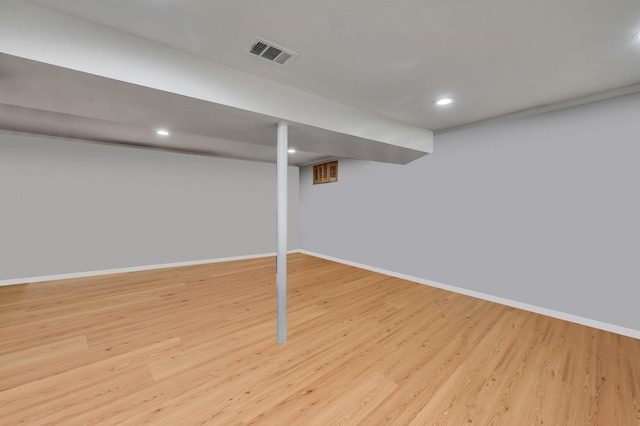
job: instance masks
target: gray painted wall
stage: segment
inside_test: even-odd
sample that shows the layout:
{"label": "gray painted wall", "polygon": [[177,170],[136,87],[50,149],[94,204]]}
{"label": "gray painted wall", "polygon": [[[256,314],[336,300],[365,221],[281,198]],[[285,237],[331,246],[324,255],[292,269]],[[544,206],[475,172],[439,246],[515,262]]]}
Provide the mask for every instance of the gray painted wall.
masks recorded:
{"label": "gray painted wall", "polygon": [[343,160],[339,164],[339,183],[312,186],[311,167],[302,168],[300,178],[300,248],[339,258],[633,329],[640,330],[638,295],[640,285],[640,93],[540,115],[490,124],[437,136],[434,153],[406,166]]}
{"label": "gray painted wall", "polygon": [[[223,159],[20,135],[0,134],[0,280],[238,256],[275,252],[276,164]],[[289,169],[290,230],[289,249],[298,248],[298,167]]]}

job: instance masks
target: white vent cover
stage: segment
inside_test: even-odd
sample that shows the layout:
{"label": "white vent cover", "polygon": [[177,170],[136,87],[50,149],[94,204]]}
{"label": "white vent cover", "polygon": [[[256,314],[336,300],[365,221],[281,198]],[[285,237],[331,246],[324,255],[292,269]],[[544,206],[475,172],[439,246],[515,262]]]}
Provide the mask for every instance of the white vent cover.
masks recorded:
{"label": "white vent cover", "polygon": [[271,42],[265,40],[257,36],[247,48],[246,52],[273,63],[283,66],[292,62],[298,55],[297,53]]}

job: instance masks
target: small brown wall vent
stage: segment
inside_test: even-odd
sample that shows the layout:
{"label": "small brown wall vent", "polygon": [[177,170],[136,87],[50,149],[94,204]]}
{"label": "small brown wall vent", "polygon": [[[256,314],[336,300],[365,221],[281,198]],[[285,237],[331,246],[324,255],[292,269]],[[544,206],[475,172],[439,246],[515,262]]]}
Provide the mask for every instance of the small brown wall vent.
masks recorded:
{"label": "small brown wall vent", "polygon": [[313,185],[318,184],[336,182],[338,181],[338,161],[334,161],[313,166]]}

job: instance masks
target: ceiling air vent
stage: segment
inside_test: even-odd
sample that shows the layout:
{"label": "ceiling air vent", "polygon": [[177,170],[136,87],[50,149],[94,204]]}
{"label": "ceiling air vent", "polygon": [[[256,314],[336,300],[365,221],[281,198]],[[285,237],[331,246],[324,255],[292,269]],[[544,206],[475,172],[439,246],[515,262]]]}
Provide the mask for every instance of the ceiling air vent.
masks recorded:
{"label": "ceiling air vent", "polygon": [[265,40],[257,36],[248,47],[246,51],[251,54],[260,57],[260,58],[283,66],[288,64],[294,60],[298,55],[297,53],[271,42]]}

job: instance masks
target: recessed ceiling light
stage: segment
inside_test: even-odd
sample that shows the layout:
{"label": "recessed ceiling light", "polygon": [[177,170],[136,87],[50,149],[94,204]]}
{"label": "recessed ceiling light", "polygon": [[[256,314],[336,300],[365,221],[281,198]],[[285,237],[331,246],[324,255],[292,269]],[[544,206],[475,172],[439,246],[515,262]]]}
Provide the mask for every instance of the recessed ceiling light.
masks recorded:
{"label": "recessed ceiling light", "polygon": [[288,149],[288,153],[294,153],[297,151],[294,149]]}
{"label": "recessed ceiling light", "polygon": [[454,98],[446,97],[445,98],[435,99],[433,103],[438,106],[445,106],[450,104],[454,102]]}
{"label": "recessed ceiling light", "polygon": [[164,129],[158,129],[157,128],[156,133],[161,136],[166,136],[170,135],[170,132],[168,130]]}

